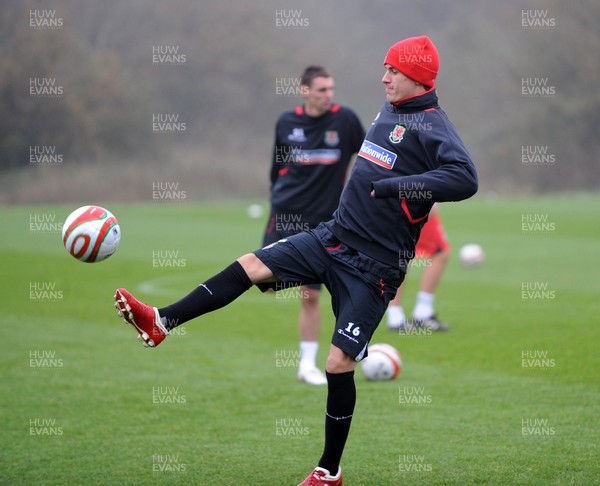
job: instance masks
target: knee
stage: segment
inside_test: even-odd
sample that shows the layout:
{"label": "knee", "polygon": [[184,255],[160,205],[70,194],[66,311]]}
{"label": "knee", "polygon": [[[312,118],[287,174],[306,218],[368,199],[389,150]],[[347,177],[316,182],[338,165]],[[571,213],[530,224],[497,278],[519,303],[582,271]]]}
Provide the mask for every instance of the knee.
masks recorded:
{"label": "knee", "polygon": [[301,294],[302,301],[302,305],[310,307],[314,307],[319,305],[320,299],[320,291],[315,289],[310,288],[311,287],[306,287],[302,287]]}
{"label": "knee", "polygon": [[237,260],[245,271],[252,282],[254,283],[271,280],[273,276],[272,272],[264,264],[254,253],[249,253],[242,256]]}
{"label": "knee", "polygon": [[326,366],[326,371],[333,374],[346,372],[355,370],[356,365],[356,361],[350,356],[338,348],[332,346],[332,348],[327,359]]}
{"label": "knee", "polygon": [[451,251],[446,249],[439,251],[436,255],[435,253],[434,259],[438,261],[439,263],[444,265],[448,263],[449,260],[451,255]]}

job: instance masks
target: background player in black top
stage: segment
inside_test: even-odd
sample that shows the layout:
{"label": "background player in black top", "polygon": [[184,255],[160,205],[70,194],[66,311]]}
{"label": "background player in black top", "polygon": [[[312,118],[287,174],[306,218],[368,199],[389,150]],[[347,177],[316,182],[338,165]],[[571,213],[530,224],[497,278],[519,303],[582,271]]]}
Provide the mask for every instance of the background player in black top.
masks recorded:
{"label": "background player in black top", "polygon": [[[282,114],[276,124],[270,176],[271,186],[271,210],[264,237],[263,247],[288,236],[316,227],[320,222],[330,220],[337,207],[352,156],[360,149],[365,133],[356,115],[348,108],[333,103],[334,91],[334,79],[323,66],[312,65],[305,68],[300,80],[300,86],[304,104]],[[298,325],[300,338],[300,360],[297,379],[310,384],[323,385],[327,383],[325,375],[316,367],[321,310],[320,305],[321,283],[301,286],[298,293],[301,303]]]}

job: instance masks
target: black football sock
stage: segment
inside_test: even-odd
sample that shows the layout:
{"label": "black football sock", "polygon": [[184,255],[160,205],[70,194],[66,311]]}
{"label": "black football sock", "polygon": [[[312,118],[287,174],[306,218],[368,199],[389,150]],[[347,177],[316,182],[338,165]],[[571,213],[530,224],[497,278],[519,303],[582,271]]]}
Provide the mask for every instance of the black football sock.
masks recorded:
{"label": "black football sock", "polygon": [[160,315],[166,328],[170,330],[194,318],[225,306],[230,303],[250,288],[253,284],[239,262],[236,261],[221,272],[200,285],[186,296],[174,304],[158,309]]}
{"label": "black football sock", "polygon": [[318,466],[328,470],[331,475],[336,475],[338,470],[342,455],[349,432],[353,413],[356,401],[356,389],[354,379],[354,371],[337,374],[326,373],[328,384],[328,388],[327,405],[325,423],[325,443],[323,455],[319,461]]}

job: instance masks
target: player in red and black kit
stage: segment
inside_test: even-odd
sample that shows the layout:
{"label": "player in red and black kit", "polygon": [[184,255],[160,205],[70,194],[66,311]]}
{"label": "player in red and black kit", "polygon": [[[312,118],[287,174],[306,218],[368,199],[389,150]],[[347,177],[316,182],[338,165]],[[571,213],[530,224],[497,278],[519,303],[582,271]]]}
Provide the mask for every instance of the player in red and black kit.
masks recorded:
{"label": "player in red and black kit", "polygon": [[[275,138],[270,175],[271,187],[271,210],[264,237],[263,247],[299,232],[315,228],[320,222],[330,220],[338,204],[352,156],[358,152],[365,134],[358,118],[352,110],[338,104],[333,104],[334,88],[334,79],[324,67],[312,65],[305,69],[300,80],[301,93],[304,99],[304,104],[282,114],[276,123]],[[298,379],[309,384],[322,385],[327,383],[325,376],[316,366],[321,311],[320,306],[321,283],[301,286],[299,294],[301,303],[298,323],[300,338],[300,354]]]}
{"label": "player in red and black kit", "polygon": [[434,203],[461,200],[471,197],[478,189],[477,172],[469,154],[457,131],[439,105],[435,85],[439,64],[438,52],[430,38],[422,36],[403,39],[389,49],[384,61],[385,72],[382,81],[385,86],[386,101],[375,118],[359,150],[357,159],[332,220],[240,257],[221,272],[205,281],[180,300],[160,309],[140,302],[124,288],[115,291],[115,305],[120,315],[133,327],[144,344],[153,348],[163,341],[173,327],[228,305],[254,285],[264,290],[316,283],[324,283],[330,292],[335,325],[326,366],[327,386],[324,448],[318,464],[300,486],[341,486],[343,482],[340,464],[351,425],[357,397],[354,376],[357,363],[367,356],[369,343],[390,302],[403,280],[422,228]]}

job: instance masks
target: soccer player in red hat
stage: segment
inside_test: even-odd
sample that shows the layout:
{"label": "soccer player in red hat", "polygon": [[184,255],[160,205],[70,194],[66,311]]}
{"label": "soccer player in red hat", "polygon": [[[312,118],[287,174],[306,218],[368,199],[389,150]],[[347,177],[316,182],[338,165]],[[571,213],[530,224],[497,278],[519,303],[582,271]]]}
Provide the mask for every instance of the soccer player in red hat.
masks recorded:
{"label": "soccer player in red hat", "polygon": [[464,200],[476,193],[478,186],[476,170],[469,154],[455,128],[439,105],[435,85],[439,64],[438,52],[430,38],[421,36],[402,40],[391,47],[384,60],[385,73],[382,79],[385,89],[386,101],[373,121],[359,151],[357,159],[332,220],[242,256],[221,272],[202,283],[179,301],[160,309],[140,302],[125,289],[119,288],[115,294],[116,306],[120,315],[135,328],[141,340],[150,348],[159,345],[168,335],[171,328],[229,304],[255,284],[262,290],[322,282],[331,293],[335,324],[326,365],[327,389],[324,449],[316,467],[300,484],[304,486],[341,486],[343,481],[340,463],[349,432],[356,401],[354,373],[357,363],[367,356],[369,342],[403,280],[421,230],[434,203]]}

